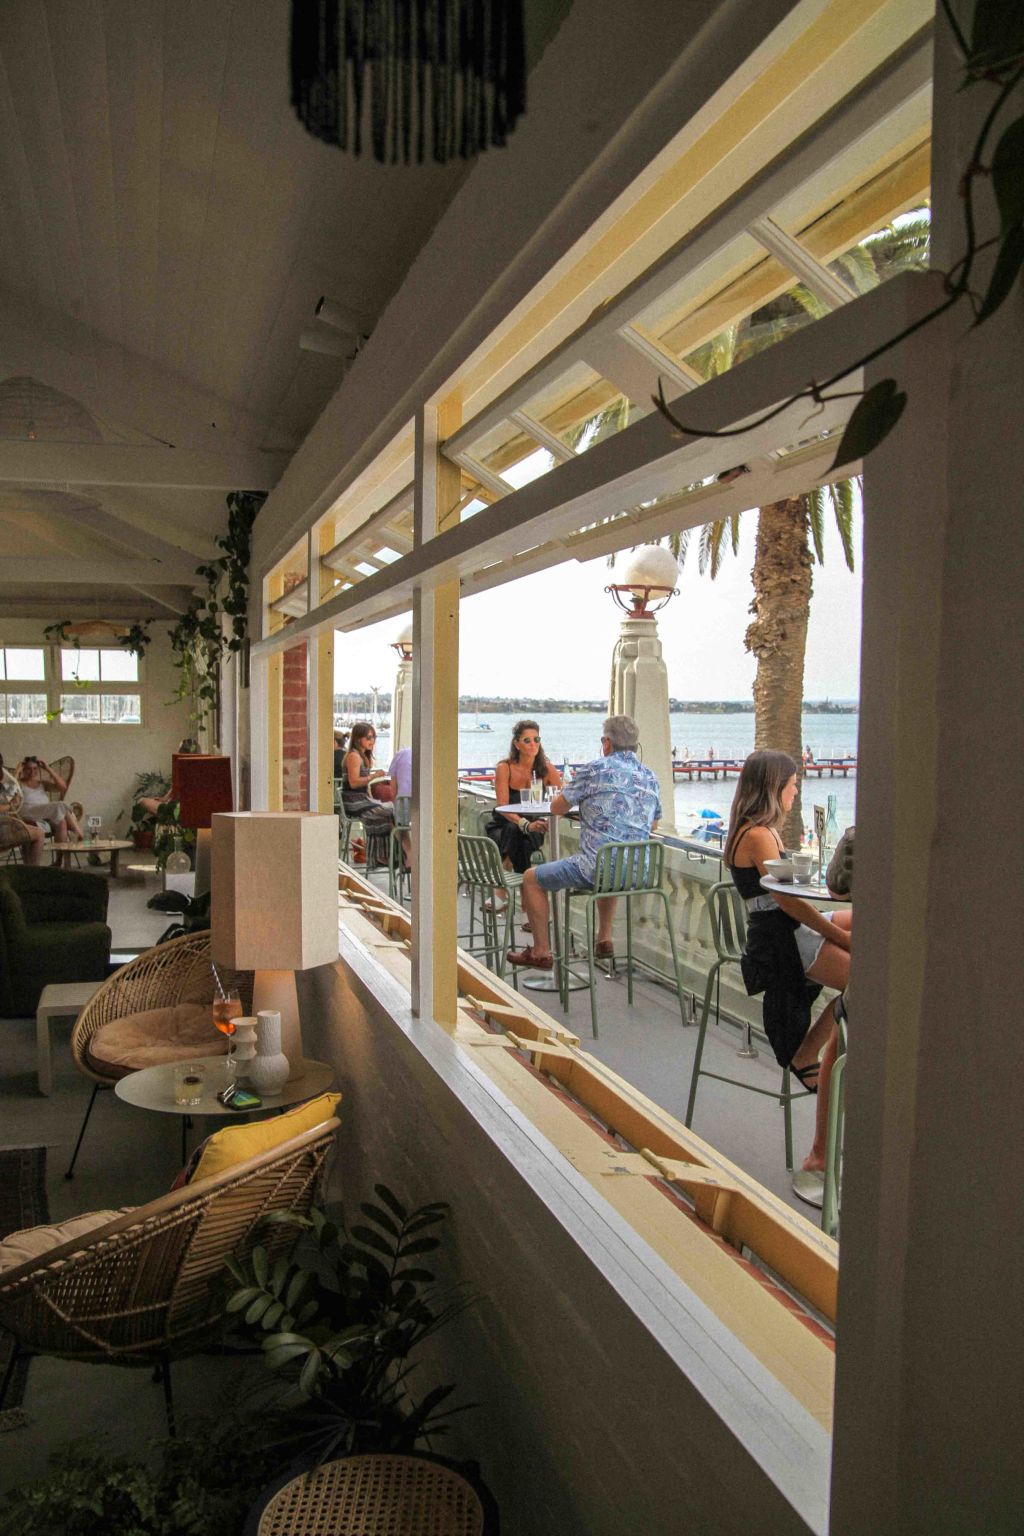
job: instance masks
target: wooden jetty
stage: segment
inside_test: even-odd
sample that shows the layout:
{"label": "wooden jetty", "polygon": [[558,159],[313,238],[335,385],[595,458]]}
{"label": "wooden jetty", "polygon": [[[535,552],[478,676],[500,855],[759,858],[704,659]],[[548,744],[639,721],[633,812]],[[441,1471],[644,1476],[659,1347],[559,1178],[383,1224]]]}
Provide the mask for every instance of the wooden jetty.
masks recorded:
{"label": "wooden jetty", "polygon": [[[744,760],[733,758],[692,758],[674,758],[672,763],[674,780],[728,779],[739,777]],[[802,777],[835,778],[840,776],[844,778],[856,773],[857,761],[855,756],[823,757],[804,764],[801,770]],[[488,785],[493,782],[494,767],[460,768],[458,772],[460,782]],[[571,770],[577,770],[582,764],[569,764]]]}

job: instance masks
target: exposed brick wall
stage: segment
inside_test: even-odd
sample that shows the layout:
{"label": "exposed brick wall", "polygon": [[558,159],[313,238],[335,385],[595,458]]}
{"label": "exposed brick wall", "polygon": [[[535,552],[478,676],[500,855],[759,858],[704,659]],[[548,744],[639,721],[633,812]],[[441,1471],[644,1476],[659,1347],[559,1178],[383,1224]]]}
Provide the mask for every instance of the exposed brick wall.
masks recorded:
{"label": "exposed brick wall", "polygon": [[304,811],[309,809],[309,759],[308,736],[307,657],[306,641],[284,652],[282,671],[282,808],[287,811]]}

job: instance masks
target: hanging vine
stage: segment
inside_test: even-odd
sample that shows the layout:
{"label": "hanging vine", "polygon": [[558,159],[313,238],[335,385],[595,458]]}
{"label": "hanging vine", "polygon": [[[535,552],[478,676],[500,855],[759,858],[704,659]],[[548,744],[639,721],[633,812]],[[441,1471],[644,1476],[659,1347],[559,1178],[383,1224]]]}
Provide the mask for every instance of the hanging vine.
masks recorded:
{"label": "hanging vine", "polygon": [[215,736],[219,729],[221,669],[226,658],[241,651],[249,635],[247,618],[252,524],[265,499],[265,492],[233,492],[227,496],[228,524],[226,535],[216,541],[222,555],[196,568],[196,574],[206,583],[206,591],[193,596],[187,608],[168,633],[179,671],[179,681],[172,702],[186,700],[189,707],[189,733],[195,735],[212,723]]}

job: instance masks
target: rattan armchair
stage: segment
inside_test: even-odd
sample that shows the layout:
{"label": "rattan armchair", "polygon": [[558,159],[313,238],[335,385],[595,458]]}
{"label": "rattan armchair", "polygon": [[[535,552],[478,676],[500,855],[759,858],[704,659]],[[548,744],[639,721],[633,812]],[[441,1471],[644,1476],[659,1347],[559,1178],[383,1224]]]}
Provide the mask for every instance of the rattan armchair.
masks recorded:
{"label": "rattan armchair", "polygon": [[[191,1003],[212,1004],[215,991],[209,930],[177,938],[148,950],[115,973],[97,991],[77,1019],[71,1038],[72,1057],[79,1070],[93,1082],[92,1093],[65,1178],[73,1178],[75,1164],[98,1092],[113,1087],[118,1075],[104,1071],[90,1051],[88,1046],[102,1026],[129,1015]],[[246,1015],[252,1008],[253,974],[221,970],[222,983],[238,989]],[[213,1051],[215,1040],[211,1014],[210,1055]]]}
{"label": "rattan armchair", "polygon": [[[87,1363],[161,1367],[169,1429],[174,1432],[170,1362],[201,1351],[220,1334],[228,1289],[219,1284],[227,1257],[247,1252],[254,1244],[258,1222],[273,1211],[310,1208],[339,1122],[332,1118],[263,1154],[127,1213],[14,1268],[0,1272],[0,1326],[14,1336],[16,1346],[0,1392],[0,1409],[18,1357],[44,1355]],[[258,1234],[258,1240],[275,1258],[295,1241],[295,1227],[272,1225]]]}

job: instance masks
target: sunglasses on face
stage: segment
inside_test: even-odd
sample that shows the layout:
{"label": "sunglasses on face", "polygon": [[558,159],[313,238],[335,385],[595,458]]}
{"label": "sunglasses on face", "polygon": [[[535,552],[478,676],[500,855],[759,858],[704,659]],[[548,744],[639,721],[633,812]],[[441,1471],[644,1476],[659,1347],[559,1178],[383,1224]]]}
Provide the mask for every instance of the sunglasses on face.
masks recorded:
{"label": "sunglasses on face", "polygon": [[520,738],[520,742],[523,744],[540,744],[540,740],[539,736],[525,736]]}

